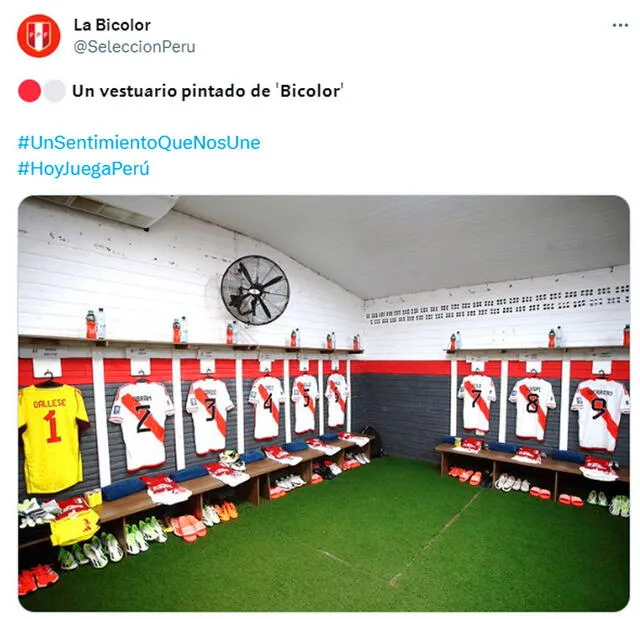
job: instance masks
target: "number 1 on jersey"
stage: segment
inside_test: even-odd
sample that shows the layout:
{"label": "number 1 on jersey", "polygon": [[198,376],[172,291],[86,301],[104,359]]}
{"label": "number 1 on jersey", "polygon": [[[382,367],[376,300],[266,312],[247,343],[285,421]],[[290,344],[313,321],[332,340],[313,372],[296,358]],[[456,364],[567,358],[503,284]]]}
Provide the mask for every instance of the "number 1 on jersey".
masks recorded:
{"label": "number 1 on jersey", "polygon": [[50,435],[47,439],[47,443],[54,443],[61,442],[61,437],[57,435],[57,428],[55,416],[56,411],[53,409],[46,414],[43,419],[49,423],[49,431]]}

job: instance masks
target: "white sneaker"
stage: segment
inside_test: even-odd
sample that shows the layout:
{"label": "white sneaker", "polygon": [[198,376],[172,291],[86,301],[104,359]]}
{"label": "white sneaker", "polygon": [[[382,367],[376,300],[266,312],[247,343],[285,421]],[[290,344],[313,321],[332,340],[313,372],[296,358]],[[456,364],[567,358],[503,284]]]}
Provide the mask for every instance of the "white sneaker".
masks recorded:
{"label": "white sneaker", "polygon": [[515,491],[519,491],[521,487],[522,483],[522,480],[519,478],[518,477],[515,481],[515,482],[512,489]]}
{"label": "white sneaker", "polygon": [[342,469],[337,465],[338,464],[334,462],[328,467],[334,475],[338,475],[342,473]]}
{"label": "white sneaker", "polygon": [[508,477],[504,482],[501,489],[505,492],[510,492],[513,487],[516,481],[514,476],[508,476]]}
{"label": "white sneaker", "polygon": [[292,490],[293,489],[293,485],[284,478],[283,478],[276,481],[276,486],[277,486],[286,492],[288,492]]}
{"label": "white sneaker", "polygon": [[500,475],[500,476],[494,483],[494,487],[499,490],[502,489],[504,484],[507,480],[509,476],[505,473],[504,473]]}
{"label": "white sneaker", "polygon": [[524,479],[522,482],[520,490],[527,493],[530,491],[530,483],[528,480]]}
{"label": "white sneaker", "polygon": [[210,505],[206,505],[204,509],[208,511],[209,519],[213,522],[214,526],[216,524],[220,524],[221,522],[220,516],[213,506],[209,504]]}

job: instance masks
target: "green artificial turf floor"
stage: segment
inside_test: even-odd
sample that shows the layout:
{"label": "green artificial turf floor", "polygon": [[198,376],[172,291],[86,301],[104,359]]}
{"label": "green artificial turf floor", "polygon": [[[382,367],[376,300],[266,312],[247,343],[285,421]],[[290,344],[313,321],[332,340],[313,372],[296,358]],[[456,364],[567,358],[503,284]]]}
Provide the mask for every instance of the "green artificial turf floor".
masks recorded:
{"label": "green artificial turf floor", "polygon": [[166,544],[153,544],[149,551],[100,570],[86,566],[62,575],[56,584],[19,599],[28,610],[66,611],[544,611],[616,611],[626,606],[629,594],[629,520],[611,516],[605,508],[586,505],[581,509],[532,498],[523,493],[474,488],[440,474],[432,465],[387,456],[317,486],[300,488],[279,500],[256,507],[241,504],[239,520],[209,528],[207,536],[190,545],[172,535]]}

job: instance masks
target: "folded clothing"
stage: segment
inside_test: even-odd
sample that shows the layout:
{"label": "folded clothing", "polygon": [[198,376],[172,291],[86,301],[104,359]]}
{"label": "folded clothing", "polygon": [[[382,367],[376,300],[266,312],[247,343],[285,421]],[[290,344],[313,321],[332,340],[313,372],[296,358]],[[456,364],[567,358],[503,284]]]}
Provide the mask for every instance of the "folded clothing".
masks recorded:
{"label": "folded clothing", "polygon": [[601,481],[614,481],[619,477],[613,466],[613,462],[608,459],[600,458],[589,455],[585,455],[584,465],[579,467],[584,477],[594,480]]}
{"label": "folded clothing", "polygon": [[146,489],[146,485],[138,478],[131,478],[116,482],[102,488],[102,497],[103,501],[114,501]]}
{"label": "folded clothing", "polygon": [[328,456],[333,455],[340,451],[340,447],[336,446],[329,445],[318,438],[312,438],[314,439],[309,439],[305,442],[310,448],[321,452]]}
{"label": "folded clothing", "polygon": [[360,447],[363,447],[371,441],[368,437],[352,434],[348,432],[344,432],[340,431],[342,432],[338,432],[338,437],[343,440],[353,443]]}
{"label": "folded clothing", "polygon": [[154,476],[141,476],[141,479],[147,487],[147,493],[154,503],[158,504],[171,505],[185,501],[192,495],[191,491],[177,484],[169,477],[165,475],[158,475]]}
{"label": "folded clothing", "polygon": [[266,457],[277,462],[293,466],[297,464],[302,461],[302,458],[298,456],[293,456],[278,446],[272,446],[263,448],[263,452],[265,453]]}
{"label": "folded clothing", "polygon": [[234,470],[220,463],[211,463],[204,465],[204,467],[210,476],[227,485],[233,487],[237,486],[249,480],[250,476],[246,473]]}
{"label": "folded clothing", "polygon": [[194,467],[183,469],[170,474],[169,476],[173,481],[178,482],[182,482],[197,478],[206,476],[208,473],[206,469],[202,466]]}
{"label": "folded clothing", "polygon": [[521,462],[533,464],[541,464],[542,460],[542,453],[540,449],[527,447],[519,447],[516,453],[512,459],[516,461]]}
{"label": "folded clothing", "polygon": [[465,437],[461,442],[460,447],[454,447],[455,450],[460,451],[471,453],[479,453],[482,447],[483,439],[469,437]]}
{"label": "folded clothing", "polygon": [[87,503],[82,497],[74,497],[74,498],[56,501],[61,511],[54,520],[50,522],[51,532],[50,538],[52,545],[64,546],[80,542],[90,538],[99,530],[99,516]]}

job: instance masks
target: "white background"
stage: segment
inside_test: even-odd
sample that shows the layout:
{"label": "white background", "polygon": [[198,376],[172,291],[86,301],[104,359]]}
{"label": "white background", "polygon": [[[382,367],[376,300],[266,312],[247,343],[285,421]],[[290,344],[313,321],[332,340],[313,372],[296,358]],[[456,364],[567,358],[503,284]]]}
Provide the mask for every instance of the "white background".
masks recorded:
{"label": "white background", "polygon": [[[2,155],[3,203],[0,245],[3,259],[3,376],[8,395],[16,383],[16,251],[17,205],[25,195],[52,193],[82,194],[357,193],[492,194],[617,194],[631,204],[632,248],[637,244],[638,164],[638,113],[637,60],[640,56],[638,3],[630,1],[571,1],[321,2],[111,2],[38,2],[4,3],[1,8],[2,94]],[[199,153],[134,155],[132,159],[149,159],[153,167],[150,177],[95,181],[72,178],[58,181],[16,176],[17,163],[25,158],[14,147],[18,135],[37,132],[66,135],[167,133],[256,134],[265,146],[257,153]],[[26,78],[63,80],[69,93],[73,82],[97,86],[244,83],[286,81],[312,84],[345,82],[338,100],[204,100],[181,103],[175,100],[75,100],[68,95],[61,103],[24,103],[17,98],[17,85]],[[195,40],[198,53],[180,56],[76,56],[72,51],[72,20],[98,17],[151,19],[153,29],[148,36],[94,33],[96,40],[161,39]],[[60,24],[63,38],[58,52],[43,60],[26,57],[16,45],[16,28],[25,16],[45,12]],[[1,580],[2,598],[16,603],[14,565],[8,560]],[[107,159],[107,154],[57,153],[46,157],[50,161]],[[2,434],[11,450],[15,449],[14,418],[7,407]],[[8,491],[4,506],[9,541],[14,533],[13,492]],[[5,463],[5,480],[16,479],[14,459]],[[632,292],[638,285],[632,262]],[[613,23],[630,23],[628,28],[612,28]],[[638,363],[632,361],[632,375],[638,375]]]}

